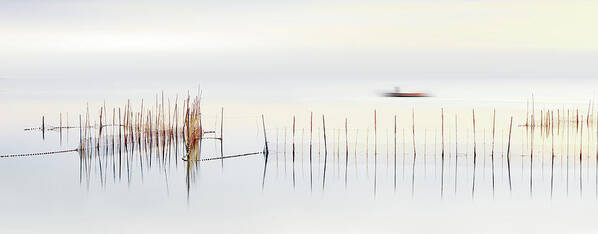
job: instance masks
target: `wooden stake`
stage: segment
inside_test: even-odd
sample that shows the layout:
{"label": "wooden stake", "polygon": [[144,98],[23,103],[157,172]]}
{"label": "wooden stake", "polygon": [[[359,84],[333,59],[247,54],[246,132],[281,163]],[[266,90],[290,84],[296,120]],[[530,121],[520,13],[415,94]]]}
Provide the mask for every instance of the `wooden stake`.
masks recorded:
{"label": "wooden stake", "polygon": [[[551,168],[551,186],[550,196],[552,200],[553,195],[554,181],[554,161],[555,157],[554,148],[554,127],[551,126]],[[555,121],[554,120],[554,114],[551,110],[550,117],[551,115],[551,122]]]}
{"label": "wooden stake", "polygon": [[511,116],[510,124],[508,141],[507,152],[507,159],[508,175],[509,187],[509,191],[512,192],[512,188],[511,173],[511,168],[510,151],[511,141],[512,129],[513,117]]}
{"label": "wooden stake", "polygon": [[313,189],[313,171],[312,166],[313,168],[312,157],[312,153],[313,135],[313,112],[310,112],[310,140],[309,151],[310,177],[310,191],[314,190]]}
{"label": "wooden stake", "polygon": [[441,109],[441,141],[442,145],[441,158],[441,198],[443,198],[444,188],[444,164],[445,154],[444,135],[444,112],[442,107]]}
{"label": "wooden stake", "polygon": [[323,180],[322,187],[324,191],[325,185],[326,172],[327,162],[327,145],[326,134],[325,121],[325,117],[323,114],[322,117],[323,132],[324,140],[324,163],[323,176]]}
{"label": "wooden stake", "polygon": [[396,188],[397,170],[396,165],[397,167],[397,160],[396,162],[397,152],[397,115],[395,115],[394,118],[394,161],[393,159],[394,167],[394,176],[393,178],[394,190],[396,193]]}
{"label": "wooden stake", "polygon": [[292,160],[293,166],[294,168],[295,160],[295,116],[293,116],[292,129]]}
{"label": "wooden stake", "polygon": [[264,136],[265,151],[264,152],[266,158],[267,158],[269,154],[269,150],[267,140],[266,130],[265,125],[264,115],[263,114],[261,115],[262,119],[262,124]]}
{"label": "wooden stake", "polygon": [[458,178],[458,123],[457,114],[455,114],[455,181],[454,188],[455,196],[457,192]]}
{"label": "wooden stake", "polygon": [[473,173],[472,192],[472,199],[474,198],[475,192],[476,175],[476,171],[477,151],[476,136],[476,132],[475,113],[475,109],[472,109],[473,130],[473,139],[474,143],[473,154]]}
{"label": "wooden stake", "polygon": [[347,183],[348,165],[348,157],[349,159],[348,152],[348,122],[346,117],[345,120],[345,147],[346,145],[345,153],[346,157],[345,158],[345,190],[347,187]]}
{"label": "wooden stake", "polygon": [[374,157],[374,196],[376,195],[377,185],[377,119],[376,110],[374,110],[374,150],[375,148]]}
{"label": "wooden stake", "polygon": [[411,184],[412,186],[411,190],[412,194],[412,198],[414,195],[414,184],[415,168],[417,156],[416,152],[415,133],[414,111],[414,110],[412,107],[412,134],[413,150],[413,154],[412,173],[412,182]]}
{"label": "wooden stake", "polygon": [[583,193],[582,168],[582,154],[583,144],[583,120],[582,122],[581,120],[579,130],[580,128],[580,141],[579,160],[579,177],[580,193],[580,197],[582,197]]}
{"label": "wooden stake", "polygon": [[491,159],[491,166],[492,178],[492,182],[493,198],[495,194],[495,179],[494,160],[494,154],[495,136],[495,123],[496,111],[494,108],[493,115],[493,119],[492,136],[492,140]]}

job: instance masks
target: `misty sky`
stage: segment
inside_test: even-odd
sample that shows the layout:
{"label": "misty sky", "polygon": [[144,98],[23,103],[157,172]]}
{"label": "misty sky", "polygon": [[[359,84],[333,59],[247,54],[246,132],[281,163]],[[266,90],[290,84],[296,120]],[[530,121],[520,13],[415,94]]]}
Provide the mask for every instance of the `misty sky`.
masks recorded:
{"label": "misty sky", "polygon": [[444,85],[470,83],[481,85],[505,81],[512,82],[565,81],[591,82],[598,74],[598,32],[594,30],[598,17],[598,2],[569,0],[555,1],[454,1],[450,0],[356,1],[158,1],[57,1],[4,1],[0,2],[0,78],[12,80],[45,80],[60,79],[92,81],[131,82],[140,79],[215,82],[239,82],[246,83],[268,81],[282,85],[293,80],[301,80],[338,82],[343,80],[360,81],[368,80],[385,85],[400,83],[415,87],[431,87]]}

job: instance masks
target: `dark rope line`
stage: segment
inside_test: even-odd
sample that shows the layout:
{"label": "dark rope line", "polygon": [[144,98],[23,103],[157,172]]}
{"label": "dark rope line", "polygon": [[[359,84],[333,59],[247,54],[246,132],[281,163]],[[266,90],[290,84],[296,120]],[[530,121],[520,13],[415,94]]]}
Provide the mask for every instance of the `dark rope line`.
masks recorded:
{"label": "dark rope line", "polygon": [[253,153],[249,153],[234,155],[227,156],[221,157],[206,158],[197,160],[190,160],[183,158],[184,161],[206,161],[217,160],[233,158],[249,156],[254,155],[262,154],[262,152],[255,152]]}
{"label": "dark rope line", "polygon": [[[83,129],[87,128],[88,129],[95,129],[100,127],[100,125],[89,125],[88,127],[82,126],[83,127],[75,126],[61,126],[63,127],[57,126],[47,125],[44,130],[50,131],[62,129],[79,129],[79,128]],[[124,125],[102,124],[101,126],[102,128],[109,127],[124,127]],[[24,131],[31,131],[38,130],[42,130],[42,127],[33,127],[31,128],[24,128]]]}
{"label": "dark rope line", "polygon": [[201,139],[209,139],[222,140],[222,138],[218,137],[204,137]]}
{"label": "dark rope line", "polygon": [[55,151],[47,152],[30,153],[20,154],[14,154],[4,155],[0,155],[0,158],[19,157],[35,156],[44,155],[57,154],[61,153],[74,152],[78,151],[78,149],[72,149],[70,150]]}

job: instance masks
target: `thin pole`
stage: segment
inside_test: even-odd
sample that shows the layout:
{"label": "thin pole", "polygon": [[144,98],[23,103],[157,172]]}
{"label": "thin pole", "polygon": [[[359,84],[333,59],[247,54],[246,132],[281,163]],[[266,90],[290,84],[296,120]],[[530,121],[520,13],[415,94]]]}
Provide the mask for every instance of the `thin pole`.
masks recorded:
{"label": "thin pole", "polygon": [[[533,156],[534,150],[535,126],[536,124],[535,117],[534,113],[532,113],[532,117],[531,136],[530,157],[530,182],[529,180],[530,188],[530,197],[534,196],[533,195]],[[534,110],[532,107],[532,111]],[[532,100],[533,102],[533,97]]]}
{"label": "thin pole", "polygon": [[293,116],[292,131],[292,176],[293,188],[295,188],[295,116]]}
{"label": "thin pole", "polygon": [[567,173],[566,177],[567,185],[567,198],[569,195],[569,158],[569,127],[571,124],[570,120],[570,116],[569,116],[571,112],[570,110],[567,110]]}
{"label": "thin pole", "polygon": [[441,109],[441,140],[442,144],[441,159],[441,198],[443,198],[444,186],[444,157],[445,153],[444,138],[444,112],[442,107]]}
{"label": "thin pole", "polygon": [[[597,148],[596,153],[596,159],[595,174],[596,180],[595,178],[596,184],[596,196],[598,199],[598,130],[597,128],[596,145],[597,143],[596,148]],[[598,117],[596,120],[596,126],[598,126]]]}
{"label": "thin pole", "polygon": [[346,117],[345,120],[345,149],[346,147],[345,151],[346,155],[345,160],[345,190],[347,187],[347,183],[348,165],[348,161],[349,157],[348,152],[348,121]]}
{"label": "thin pole", "polygon": [[[221,112],[220,131],[221,135],[220,138],[220,144],[221,160],[221,167],[223,168],[224,157],[223,146],[223,107],[221,107]],[[267,153],[267,141],[265,138],[266,151],[265,155],[268,156]],[[266,137],[265,130],[266,132],[265,126],[264,128],[264,137]],[[262,121],[263,119],[263,114],[262,116]],[[259,129],[258,127],[258,131],[259,133]],[[264,171],[265,172],[265,169],[264,167]],[[263,124],[264,126],[264,121]],[[264,175],[266,174],[264,173]],[[265,165],[266,167],[266,164]]]}
{"label": "thin pole", "polygon": [[326,134],[325,121],[325,117],[326,116],[322,115],[323,132],[324,140],[324,153],[325,151],[324,160],[323,178],[322,188],[324,191],[325,185],[326,172],[327,160],[327,145]]}
{"label": "thin pole", "polygon": [[[262,126],[264,135],[265,151],[264,153],[265,157],[264,170],[262,182],[262,192],[264,189],[266,175],[267,165],[269,152],[268,147],[267,140],[265,123],[264,116],[262,113]],[[221,137],[222,135],[222,125],[221,126]],[[221,147],[222,145],[222,138],[221,140]],[[221,123],[222,124],[222,120]]]}
{"label": "thin pole", "polygon": [[[60,111],[59,125],[59,129],[60,141],[61,146],[62,144],[62,114]],[[68,124],[67,125],[68,127]]]}
{"label": "thin pole", "polygon": [[310,112],[310,139],[309,154],[310,172],[310,191],[314,190],[313,189],[313,171],[312,166],[313,168],[312,157],[312,153],[313,135],[313,112]]}
{"label": "thin pole", "polygon": [[510,124],[508,141],[507,152],[507,160],[508,174],[509,188],[510,192],[512,192],[512,188],[511,173],[511,166],[510,153],[511,139],[512,129],[513,117],[511,116]]}
{"label": "thin pole", "polygon": [[551,158],[551,189],[550,194],[551,200],[553,196],[554,178],[554,161],[555,157],[554,150],[554,128],[552,125],[554,121],[554,114],[551,110],[550,114],[551,118],[551,127],[550,125],[551,131],[551,148],[552,153]]}
{"label": "thin pole", "polygon": [[424,131],[424,151],[423,155],[424,171],[424,178],[428,177],[427,176],[427,159],[426,161],[427,155],[427,128],[425,128]]}
{"label": "thin pole", "polygon": [[269,153],[268,145],[267,140],[266,130],[265,125],[264,115],[262,113],[262,120],[264,140],[265,148],[265,152],[264,152],[266,157],[268,157]]}
{"label": "thin pole", "polygon": [[458,178],[458,123],[457,114],[455,114],[455,181],[454,188],[455,196],[457,192]]}
{"label": "thin pole", "polygon": [[376,195],[377,185],[377,119],[376,110],[374,110],[374,150],[375,148],[374,157],[374,196]]}
{"label": "thin pole", "polygon": [[405,178],[405,169],[406,149],[406,143],[405,132],[405,128],[403,128],[402,131],[402,176],[404,180]]}
{"label": "thin pole", "polygon": [[358,135],[358,130],[356,127],[355,132],[355,137],[354,154],[354,160],[355,172],[356,176],[358,175],[357,166],[358,163],[357,158],[357,151]]}
{"label": "thin pole", "polygon": [[494,162],[494,154],[495,136],[495,123],[496,111],[494,108],[493,114],[493,118],[492,137],[492,143],[491,156],[491,160],[492,166],[491,164],[492,178],[492,184],[493,196],[494,198],[495,192],[495,181]]}
{"label": "thin pole", "polygon": [[436,178],[437,174],[437,128],[434,128],[434,178]]}
{"label": "thin pole", "polygon": [[293,116],[292,129],[292,158],[293,166],[294,168],[295,158],[295,116]]}
{"label": "thin pole", "polygon": [[476,128],[475,119],[475,109],[472,109],[473,127],[473,139],[474,143],[473,154],[473,173],[472,192],[472,198],[474,198],[475,191],[476,173],[476,166],[477,156],[477,152],[476,147],[477,149],[476,138],[476,131],[475,126]]}
{"label": "thin pole", "polygon": [[412,107],[412,134],[413,150],[413,154],[412,173],[412,182],[411,184],[412,186],[411,190],[412,194],[412,198],[414,194],[414,178],[415,174],[416,156],[416,152],[415,133],[415,129],[414,114],[414,110]]}
{"label": "thin pole", "polygon": [[396,189],[397,169],[396,167],[397,165],[396,159],[397,155],[397,115],[395,115],[394,118],[394,161],[393,159],[394,165],[394,179],[393,177],[394,190],[396,193]]}
{"label": "thin pole", "polygon": [[42,128],[41,126],[42,132],[42,139],[45,139],[45,116],[42,116]]}
{"label": "thin pole", "polygon": [[579,160],[579,177],[580,193],[580,197],[582,197],[583,192],[582,173],[582,153],[583,145],[582,147],[583,141],[583,121],[584,120],[580,121],[580,141]]}

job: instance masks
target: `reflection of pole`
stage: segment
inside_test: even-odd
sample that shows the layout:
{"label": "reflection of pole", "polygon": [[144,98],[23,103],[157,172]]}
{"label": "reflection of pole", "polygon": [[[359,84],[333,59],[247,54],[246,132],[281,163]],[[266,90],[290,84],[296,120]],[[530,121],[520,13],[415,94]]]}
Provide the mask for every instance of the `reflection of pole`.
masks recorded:
{"label": "reflection of pole", "polygon": [[[598,178],[598,151],[597,149],[596,155],[596,167],[597,169],[595,170],[596,178]],[[598,198],[598,179],[596,179],[596,195]],[[597,132],[597,147],[598,149],[598,130]],[[598,125],[598,117],[597,119],[597,127]]]}
{"label": "reflection of pole", "polygon": [[62,145],[62,113],[60,113],[59,124],[59,129],[60,141],[60,145]]}

